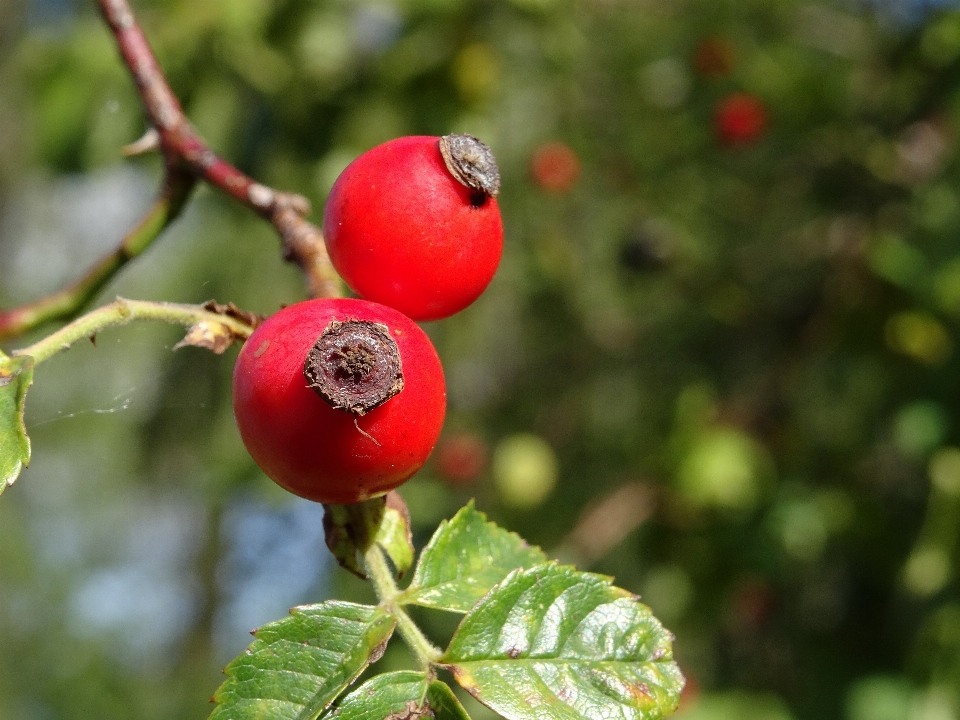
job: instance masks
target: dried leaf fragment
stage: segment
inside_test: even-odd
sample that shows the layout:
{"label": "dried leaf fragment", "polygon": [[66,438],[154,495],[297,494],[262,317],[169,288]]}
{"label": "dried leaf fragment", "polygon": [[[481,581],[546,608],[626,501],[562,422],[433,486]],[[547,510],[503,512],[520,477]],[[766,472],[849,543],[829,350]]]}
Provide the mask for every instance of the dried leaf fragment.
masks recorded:
{"label": "dried leaf fragment", "polygon": [[265,319],[265,317],[256,313],[242,310],[233,303],[220,304],[213,300],[209,300],[201,306],[203,309],[216,314],[232,318],[248,325],[255,330]]}
{"label": "dried leaf fragment", "polygon": [[172,348],[175,350],[187,346],[206,348],[219,355],[226,351],[234,341],[245,339],[235,333],[228,327],[220,323],[209,321],[202,321],[190,327],[185,337]]}

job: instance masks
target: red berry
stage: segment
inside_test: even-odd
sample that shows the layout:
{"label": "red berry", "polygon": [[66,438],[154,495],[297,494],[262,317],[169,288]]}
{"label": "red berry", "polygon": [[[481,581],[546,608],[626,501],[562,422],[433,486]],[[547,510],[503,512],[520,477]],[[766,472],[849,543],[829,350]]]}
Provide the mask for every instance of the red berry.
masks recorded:
{"label": "red berry", "polygon": [[768,120],[768,114],[764,103],[756,97],[746,93],[736,93],[723,99],[716,108],[714,119],[715,129],[721,142],[731,146],[748,144],[759,138],[767,128]]}
{"label": "red berry", "polygon": [[750,577],[740,581],[734,589],[732,601],[731,614],[734,621],[741,627],[760,627],[767,623],[774,614],[777,604],[777,597],[774,590],[766,580],[760,578]]}
{"label": "red berry", "polygon": [[361,501],[398,487],[424,464],[438,438],[445,413],[445,385],[440,361],[428,337],[413,321],[393,309],[367,301],[352,299],[321,299],[292,304],[264,321],[245,343],[238,356],[233,377],[233,412],[243,441],[255,461],[275,482],[296,495],[322,503],[347,504]]}
{"label": "red berry", "polygon": [[581,169],[580,161],[576,153],[568,146],[562,142],[556,141],[541,145],[534,153],[531,164],[531,172],[536,183],[544,190],[557,193],[564,193],[572,189],[579,177]]}
{"label": "red berry", "polygon": [[349,286],[360,296],[395,308],[417,320],[432,320],[450,316],[471,304],[490,283],[502,254],[503,232],[499,209],[494,196],[499,189],[499,177],[488,148],[469,136],[451,136],[442,138],[419,136],[398,138],[369,150],[351,163],[335,182],[324,209],[323,230],[331,261]]}
{"label": "red berry", "polygon": [[450,485],[460,485],[468,483],[476,479],[486,467],[488,459],[488,448],[482,439],[473,433],[464,432],[449,437],[441,441],[437,448],[435,460],[437,471],[441,478]]}

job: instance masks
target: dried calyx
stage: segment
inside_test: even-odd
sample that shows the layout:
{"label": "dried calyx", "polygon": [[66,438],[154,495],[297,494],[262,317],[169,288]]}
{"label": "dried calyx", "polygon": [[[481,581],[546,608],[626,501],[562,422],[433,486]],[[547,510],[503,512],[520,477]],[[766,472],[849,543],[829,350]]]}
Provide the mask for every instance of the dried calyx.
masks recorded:
{"label": "dried calyx", "polygon": [[464,134],[452,134],[440,137],[439,146],[445,165],[454,177],[465,186],[486,196],[496,197],[500,189],[500,175],[492,152],[488,146],[473,136]]}
{"label": "dried calyx", "polygon": [[381,405],[399,393],[404,386],[399,350],[386,325],[363,320],[341,321],[331,321],[309,351],[305,360],[303,372],[310,388],[334,408],[360,416]]}

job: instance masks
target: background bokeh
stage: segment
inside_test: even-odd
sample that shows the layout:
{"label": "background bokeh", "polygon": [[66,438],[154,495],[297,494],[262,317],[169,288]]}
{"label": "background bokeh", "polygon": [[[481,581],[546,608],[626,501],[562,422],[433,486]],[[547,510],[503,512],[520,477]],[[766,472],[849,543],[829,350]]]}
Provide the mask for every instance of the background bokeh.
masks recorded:
{"label": "background bokeh", "polygon": [[[430,465],[404,488],[419,543],[471,496],[488,515],[554,554],[639,592],[677,636],[676,656],[690,679],[681,715],[686,720],[958,720],[960,716],[960,231],[960,15],[943,2],[739,0],[136,0],[134,6],[190,118],[215,149],[263,182],[305,194],[319,211],[336,175],[357,153],[397,135],[470,132],[490,144],[501,162],[506,249],[500,272],[483,298],[456,317],[427,325],[448,373],[449,411],[444,440]],[[203,719],[223,665],[246,645],[248,629],[283,615],[289,606],[336,596],[369,601],[369,590],[326,558],[318,507],[283,495],[249,461],[234,429],[228,397],[232,360],[190,347],[174,352],[175,328],[141,325],[111,331],[40,366],[27,402],[34,463],[0,500],[0,720]],[[144,131],[138,98],[92,3],[79,0],[0,1],[0,305],[10,307],[62,287],[116,243],[151,201],[161,171],[157,158],[122,159],[119,149]],[[281,261],[272,228],[205,187],[176,225],[102,293],[195,303],[213,298],[266,314],[304,297],[299,272]],[[422,621],[439,640],[452,629],[451,618],[423,613]],[[379,667],[408,663],[401,645]]]}

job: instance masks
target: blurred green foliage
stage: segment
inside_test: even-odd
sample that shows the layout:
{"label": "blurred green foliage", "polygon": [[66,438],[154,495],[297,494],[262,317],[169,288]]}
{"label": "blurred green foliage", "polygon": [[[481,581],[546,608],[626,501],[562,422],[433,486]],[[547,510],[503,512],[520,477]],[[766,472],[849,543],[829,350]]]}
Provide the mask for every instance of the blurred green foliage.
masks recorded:
{"label": "blurred green foliage", "polygon": [[[134,6],[191,120],[219,153],[264,182],[309,196],[318,212],[336,175],[357,153],[397,135],[469,132],[490,143],[501,165],[507,247],[499,275],[481,301],[452,319],[427,326],[446,365],[449,397],[448,431],[480,437],[492,462],[474,479],[450,485],[434,464],[405,486],[419,542],[472,495],[493,520],[641,594],[677,635],[676,654],[691,682],[682,716],[692,720],[957,720],[960,716],[960,163],[960,12],[921,13],[909,23],[852,2],[773,0],[277,0],[138,0]],[[189,349],[171,353],[175,329],[131,326],[38,367],[27,410],[34,462],[0,503],[0,719],[205,718],[220,666],[246,642],[241,626],[276,619],[291,604],[333,597],[369,599],[363,586],[325,561],[316,510],[286,498],[253,466],[236,437],[229,402],[231,359]],[[0,7],[0,304],[8,308],[60,287],[115,244],[147,204],[160,171],[156,157],[122,162],[118,149],[143,132],[138,97],[91,2],[16,0]],[[202,189],[182,220],[103,294],[191,302],[214,298],[266,314],[304,296],[298,272],[282,263],[270,227],[216,194]],[[755,95],[769,110],[768,128],[752,142],[732,147],[719,142],[713,121],[716,104],[735,91]],[[551,178],[532,160],[545,144],[559,142],[573,151]],[[438,637],[450,622],[423,616]],[[389,652],[381,664],[402,667],[404,660]]]}

